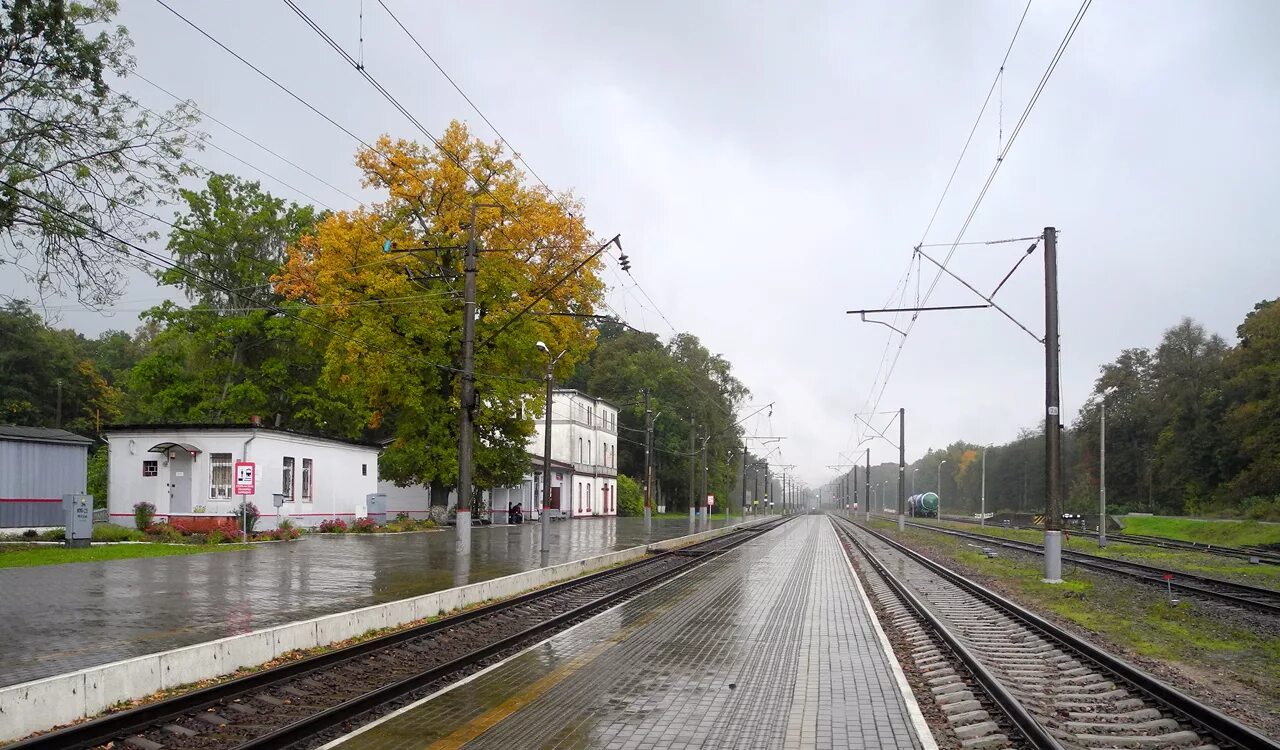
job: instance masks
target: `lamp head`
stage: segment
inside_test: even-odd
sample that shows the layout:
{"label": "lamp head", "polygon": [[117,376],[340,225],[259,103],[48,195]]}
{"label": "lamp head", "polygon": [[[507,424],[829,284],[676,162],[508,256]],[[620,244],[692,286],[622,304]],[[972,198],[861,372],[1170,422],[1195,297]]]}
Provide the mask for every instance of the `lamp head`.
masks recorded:
{"label": "lamp head", "polygon": [[550,351],[548,347],[545,343],[541,341],[537,341],[535,345],[538,349],[549,356],[550,356]]}

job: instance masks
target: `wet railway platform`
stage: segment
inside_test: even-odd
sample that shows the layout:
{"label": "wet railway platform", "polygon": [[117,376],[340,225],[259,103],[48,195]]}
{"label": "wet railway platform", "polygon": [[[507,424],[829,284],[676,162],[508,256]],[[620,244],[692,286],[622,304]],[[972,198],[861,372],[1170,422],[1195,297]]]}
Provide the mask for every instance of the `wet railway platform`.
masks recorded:
{"label": "wet railway platform", "polygon": [[[475,528],[469,559],[455,556],[453,531],[383,535],[315,535],[296,542],[253,545],[249,550],[0,570],[0,686],[6,686],[259,629],[441,590],[541,567],[538,524]],[[576,560],[725,525],[722,517],[695,525],[685,519],[654,519],[649,530],[640,518],[589,518],[553,523],[549,565]]]}
{"label": "wet railway platform", "polygon": [[927,750],[935,746],[826,518],[805,515],[663,585],[329,745],[330,749],[400,750],[430,748],[599,748],[609,750],[656,750],[680,748],[919,748]]}

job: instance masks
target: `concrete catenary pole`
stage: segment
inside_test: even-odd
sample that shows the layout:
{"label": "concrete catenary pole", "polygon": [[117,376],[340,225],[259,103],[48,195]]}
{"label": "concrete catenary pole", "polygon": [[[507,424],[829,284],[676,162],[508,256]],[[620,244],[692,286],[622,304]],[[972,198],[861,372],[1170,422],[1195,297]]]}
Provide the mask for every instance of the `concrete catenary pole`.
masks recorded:
{"label": "concrete catenary pole", "polygon": [[986,514],[985,513],[985,495],[986,479],[985,462],[987,449],[984,445],[982,456],[981,490],[980,501],[980,526],[985,527]]}
{"label": "concrete catenary pole", "polygon": [[865,501],[864,522],[869,524],[871,508],[871,472],[870,449],[866,448],[866,462],[865,478]]}
{"label": "concrete catenary pole", "polygon": [[652,463],[653,423],[650,402],[650,390],[646,387],[643,392],[644,396],[645,418],[644,495],[644,518],[647,529],[652,517],[652,480],[653,476]]}
{"label": "concrete catenary pole", "polygon": [[1061,518],[1062,512],[1061,483],[1062,477],[1061,454],[1061,427],[1059,379],[1060,354],[1058,305],[1056,228],[1047,226],[1044,230],[1045,298],[1046,411],[1045,415],[1046,435],[1046,501],[1044,555],[1044,583],[1061,583],[1061,555],[1062,543]]}
{"label": "concrete catenary pole", "polygon": [[695,482],[696,474],[696,428],[697,424],[695,419],[690,426],[689,478],[689,514],[691,522],[696,520],[697,505],[695,500],[696,492],[696,486]]}
{"label": "concrete catenary pole", "polygon": [[906,498],[905,493],[905,408],[900,408],[898,417],[900,430],[899,439],[899,467],[898,490],[898,531],[905,531]]}

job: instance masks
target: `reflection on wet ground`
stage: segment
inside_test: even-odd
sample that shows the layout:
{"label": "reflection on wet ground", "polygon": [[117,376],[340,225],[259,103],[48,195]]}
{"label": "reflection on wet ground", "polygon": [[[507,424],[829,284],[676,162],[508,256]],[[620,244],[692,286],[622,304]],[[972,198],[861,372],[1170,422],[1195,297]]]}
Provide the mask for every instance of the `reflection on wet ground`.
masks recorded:
{"label": "reflection on wet ground", "polygon": [[[454,531],[388,535],[313,536],[293,543],[262,544],[241,552],[83,563],[0,571],[0,624],[5,636],[0,645],[0,685],[9,685],[249,631],[517,573],[542,565],[538,524],[474,528],[469,559],[454,557]],[[649,530],[640,518],[593,518],[552,523],[550,565],[692,533],[709,527],[682,519],[654,519]],[[725,524],[720,517],[710,522],[711,529]]]}

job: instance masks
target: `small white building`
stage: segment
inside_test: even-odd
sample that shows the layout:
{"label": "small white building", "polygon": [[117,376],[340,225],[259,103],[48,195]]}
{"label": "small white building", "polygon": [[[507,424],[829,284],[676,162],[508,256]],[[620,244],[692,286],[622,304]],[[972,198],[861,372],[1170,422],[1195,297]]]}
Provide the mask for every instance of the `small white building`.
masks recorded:
{"label": "small white building", "polygon": [[[552,424],[552,480],[550,512],[561,517],[613,516],[617,514],[617,408],[605,401],[571,389],[556,389],[553,395]],[[490,518],[497,523],[505,522],[508,509],[520,503],[527,519],[537,519],[543,492],[543,462],[545,428],[543,414],[536,418],[536,428],[527,445],[530,461],[529,471],[520,485],[488,491],[477,502],[477,508],[488,505]],[[398,487],[386,480],[380,482],[378,491],[387,494],[387,515],[403,512],[415,517],[426,517],[429,512],[429,490],[421,486]],[[449,507],[456,506],[456,493],[450,492]],[[473,516],[483,517],[477,509]]]}
{"label": "small white building", "polygon": [[[218,518],[231,519],[241,500],[249,500],[259,509],[261,529],[274,525],[277,512],[273,503],[273,494],[285,495],[278,515],[302,526],[315,526],[325,519],[338,518],[349,521],[365,515],[366,496],[377,491],[379,447],[375,445],[252,425],[133,425],[116,427],[104,432],[109,445],[109,519],[116,524],[133,525],[133,505],[144,500],[156,506],[156,521],[184,521],[195,530],[215,527]],[[253,463],[254,482],[251,494],[236,494],[236,463]]]}

